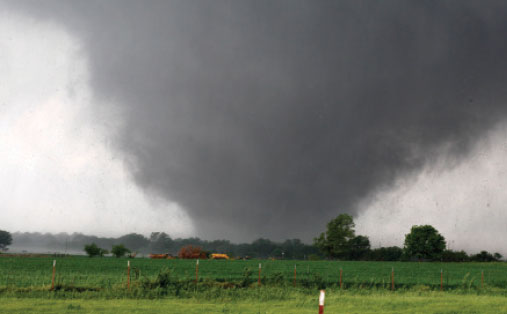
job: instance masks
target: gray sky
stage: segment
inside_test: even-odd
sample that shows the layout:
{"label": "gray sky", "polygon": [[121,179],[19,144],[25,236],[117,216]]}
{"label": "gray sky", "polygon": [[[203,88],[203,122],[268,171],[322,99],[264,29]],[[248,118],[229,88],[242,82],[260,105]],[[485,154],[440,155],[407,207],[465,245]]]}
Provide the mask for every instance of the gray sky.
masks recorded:
{"label": "gray sky", "polygon": [[[10,191],[1,197],[7,217],[1,228],[12,230],[82,231],[106,234],[156,231],[242,241],[261,236],[279,239],[298,237],[309,240],[323,230],[326,222],[340,213],[349,212],[356,217],[358,231],[371,236],[373,244],[400,244],[412,224],[433,223],[456,248],[480,248],[486,240],[491,250],[506,252],[499,239],[507,237],[507,214],[502,204],[505,166],[507,44],[505,40],[507,6],[499,1],[389,1],[141,1],[0,1],[2,82],[8,82],[0,88],[1,138],[2,185]],[[123,223],[110,227],[117,218]]]}

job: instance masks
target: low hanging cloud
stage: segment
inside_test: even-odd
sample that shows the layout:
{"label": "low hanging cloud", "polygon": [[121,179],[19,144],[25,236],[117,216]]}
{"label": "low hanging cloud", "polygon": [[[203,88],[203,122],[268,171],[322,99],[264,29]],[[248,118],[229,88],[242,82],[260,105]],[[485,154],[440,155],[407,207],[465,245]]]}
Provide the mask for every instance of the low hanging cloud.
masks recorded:
{"label": "low hanging cloud", "polygon": [[[21,16],[12,15],[7,18],[0,13],[0,82],[0,165],[0,192],[1,215],[0,228],[12,231],[79,232],[110,236],[136,232],[148,235],[151,231],[162,230],[176,236],[193,234],[193,225],[177,203],[167,203],[148,197],[134,184],[123,163],[122,158],[111,151],[103,135],[102,124],[96,122],[103,118],[91,114],[89,108],[91,102],[86,61],[80,54],[80,42],[55,24],[37,22]],[[117,116],[113,110],[106,117]]]}
{"label": "low hanging cloud", "polygon": [[74,1],[19,1],[2,5],[36,19],[52,21],[65,28],[82,42],[82,53],[87,57],[91,91],[98,105],[92,110],[99,112],[105,104],[119,110],[122,123],[105,128],[113,150],[125,158],[128,171],[137,185],[146,193],[182,205],[195,224],[198,236],[224,237],[239,241],[261,236],[276,238],[301,237],[307,240],[321,232],[328,220],[343,212],[362,215],[366,198],[391,188],[402,178],[419,173],[444,156],[458,163],[469,157],[471,148],[493,128],[506,119],[507,45],[505,41],[507,5],[500,2],[448,1],[409,2],[405,1],[377,2],[359,1],[339,2],[281,1]]}

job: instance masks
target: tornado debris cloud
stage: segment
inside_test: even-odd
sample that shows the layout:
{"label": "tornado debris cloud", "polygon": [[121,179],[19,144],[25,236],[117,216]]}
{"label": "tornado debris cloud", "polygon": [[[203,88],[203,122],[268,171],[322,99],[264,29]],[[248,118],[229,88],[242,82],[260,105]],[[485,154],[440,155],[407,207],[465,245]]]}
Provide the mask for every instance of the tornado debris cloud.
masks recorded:
{"label": "tornado debris cloud", "polygon": [[90,69],[90,83],[98,103],[119,107],[122,125],[110,135],[115,149],[123,154],[135,182],[147,192],[180,204],[194,221],[199,236],[244,241],[261,236],[276,239],[299,237],[308,240],[322,231],[326,222],[340,213],[356,214],[362,210],[358,205],[373,193],[390,187],[396,179],[419,170],[442,154],[458,162],[485,133],[507,117],[507,80],[507,4],[499,1],[388,1],[112,1],[22,1],[14,3],[0,2],[10,9],[63,25],[80,38]]}

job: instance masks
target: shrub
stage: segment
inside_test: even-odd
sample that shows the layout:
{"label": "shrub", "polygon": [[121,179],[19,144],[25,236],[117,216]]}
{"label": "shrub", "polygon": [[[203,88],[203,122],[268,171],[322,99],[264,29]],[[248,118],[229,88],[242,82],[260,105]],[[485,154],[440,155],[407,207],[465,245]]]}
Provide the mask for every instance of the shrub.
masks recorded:
{"label": "shrub", "polygon": [[470,258],[472,261],[481,262],[489,262],[498,261],[498,259],[492,254],[486,251],[481,251],[480,253],[472,255]]}
{"label": "shrub", "polygon": [[370,254],[370,260],[379,261],[399,261],[401,258],[403,251],[400,247],[394,246],[392,247],[383,247],[377,248],[371,251]]}
{"label": "shrub", "polygon": [[316,288],[319,289],[325,289],[326,285],[324,281],[322,276],[318,273],[313,273],[311,277],[312,278],[304,278],[300,280],[301,285],[305,288],[310,289]]}
{"label": "shrub", "polygon": [[111,252],[115,257],[119,258],[125,256],[126,253],[130,253],[131,252],[130,249],[126,248],[123,244],[118,244],[120,245],[114,245],[112,248]]}
{"label": "shrub", "polygon": [[171,294],[177,296],[179,296],[182,290],[188,290],[189,286],[189,281],[181,281],[171,275],[171,269],[166,268],[161,270],[157,277],[153,279],[146,277],[141,280],[141,286],[143,293],[148,294],[154,290],[158,295],[164,295]]}
{"label": "shrub", "polygon": [[108,251],[99,247],[94,243],[92,243],[84,246],[84,250],[87,254],[90,257],[99,256],[103,256],[104,254],[108,254]]}
{"label": "shrub", "polygon": [[470,260],[470,258],[467,254],[467,253],[463,251],[459,251],[445,250],[442,254],[442,261],[445,262],[465,262]]}
{"label": "shrub", "polygon": [[268,282],[273,285],[282,285],[285,283],[285,279],[283,273],[281,272],[274,272],[269,278]]}
{"label": "shrub", "polygon": [[309,260],[312,261],[317,261],[321,260],[321,257],[318,255],[314,254],[310,254],[308,257]]}
{"label": "shrub", "polygon": [[250,268],[245,268],[244,271],[242,279],[240,283],[240,286],[243,287],[247,287],[253,282],[252,278],[253,272]]}

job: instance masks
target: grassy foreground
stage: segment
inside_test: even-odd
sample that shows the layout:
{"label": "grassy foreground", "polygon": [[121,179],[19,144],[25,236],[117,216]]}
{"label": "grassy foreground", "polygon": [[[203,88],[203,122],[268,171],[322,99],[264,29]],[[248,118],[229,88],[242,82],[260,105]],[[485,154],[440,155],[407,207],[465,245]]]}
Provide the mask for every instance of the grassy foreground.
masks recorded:
{"label": "grassy foreground", "polygon": [[[71,299],[63,300],[59,299],[7,298],[0,298],[1,304],[0,312],[5,313],[317,313],[317,296],[313,297],[301,295],[295,298],[281,301],[269,301],[257,302],[252,300],[210,301],[191,299],[159,299],[155,300],[109,299]],[[430,292],[422,295],[413,293],[399,294],[380,293],[367,295],[362,295],[343,293],[326,296],[326,302],[325,313],[437,313],[441,314],[462,313],[507,313],[507,298],[502,296],[488,296],[444,294],[436,292]]]}
{"label": "grassy foreground", "polygon": [[[203,280],[214,280],[222,282],[242,281],[248,269],[252,273],[249,279],[254,283],[257,278],[258,266],[261,262],[263,282],[274,278],[291,286],[294,275],[294,267],[297,266],[297,282],[298,286],[317,281],[328,287],[338,285],[341,268],[343,272],[343,284],[345,289],[354,288],[364,289],[379,288],[390,289],[391,270],[394,269],[397,288],[425,285],[433,289],[439,289],[441,272],[443,270],[443,282],[445,290],[463,290],[478,289],[482,287],[481,278],[484,274],[484,286],[507,290],[507,263],[450,263],[370,262],[320,261],[270,261],[266,260],[228,261],[201,260],[199,266],[199,278]],[[58,284],[81,286],[104,289],[126,284],[126,274],[127,258],[93,258],[74,256],[73,257],[57,258],[56,279]],[[46,287],[51,284],[52,263],[54,258],[50,257],[31,258],[11,257],[6,253],[0,259],[0,288],[27,287]],[[195,280],[195,260],[152,260],[144,258],[131,259],[132,271],[132,281],[136,282],[145,277],[153,277],[158,275],[163,268],[171,269],[171,276],[180,280]]]}
{"label": "grassy foreground", "polygon": [[[139,258],[132,260],[130,288],[126,285],[126,259],[107,258],[67,257],[57,259],[55,292],[50,290],[53,257],[32,258],[3,256],[0,260],[0,313],[219,313],[318,313],[318,289],[325,288],[327,292],[325,313],[437,313],[441,314],[462,313],[507,313],[507,263],[448,263],[354,262],[322,261],[199,261],[199,281],[195,282],[196,260],[152,260]],[[394,267],[396,278],[396,291],[391,291],[390,274]],[[262,263],[262,286],[258,285],[258,263]],[[339,286],[340,270],[343,269],[343,288]],[[294,287],[294,265],[297,265],[297,281]],[[441,277],[444,291],[440,291]]]}

